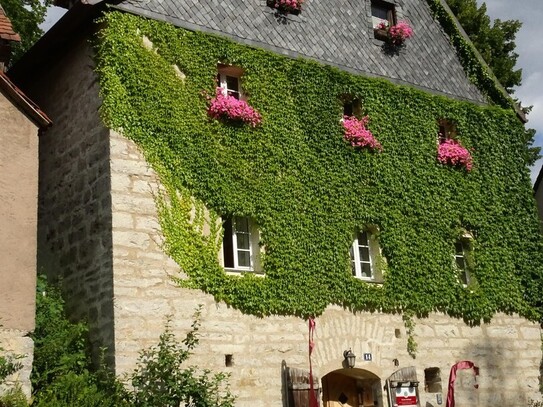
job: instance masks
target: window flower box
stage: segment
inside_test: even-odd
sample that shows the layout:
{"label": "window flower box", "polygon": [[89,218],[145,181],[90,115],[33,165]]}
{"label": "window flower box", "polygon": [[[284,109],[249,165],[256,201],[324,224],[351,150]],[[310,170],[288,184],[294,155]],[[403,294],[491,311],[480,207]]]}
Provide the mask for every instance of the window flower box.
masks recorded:
{"label": "window flower box", "polygon": [[455,167],[461,167],[465,168],[468,172],[471,171],[473,164],[472,157],[468,149],[459,144],[456,140],[448,139],[439,144],[438,149],[438,153],[437,158],[439,162],[445,165],[449,165]]}
{"label": "window flower box", "polygon": [[368,115],[360,119],[353,116],[344,116],[342,124],[344,129],[344,139],[351,144],[352,147],[359,148],[364,148],[366,147],[375,150],[382,151],[382,146],[376,139],[369,129],[366,128],[369,119]]}
{"label": "window flower box", "polygon": [[414,33],[412,27],[405,21],[400,21],[394,25],[390,25],[386,22],[382,22],[375,27],[375,32],[379,34],[379,36],[383,38],[391,45],[395,47],[399,47],[403,46],[406,40],[412,37]]}
{"label": "window flower box", "polygon": [[267,0],[267,5],[277,11],[277,13],[284,15],[291,14],[296,15],[300,13],[302,8],[302,4],[303,4],[305,0]]}
{"label": "window flower box", "polygon": [[243,100],[239,100],[233,96],[224,93],[224,89],[219,87],[216,91],[216,96],[211,99],[208,111],[208,115],[213,118],[219,120],[223,120],[237,122],[242,122],[254,127],[258,126],[262,120],[260,114],[245,101]]}

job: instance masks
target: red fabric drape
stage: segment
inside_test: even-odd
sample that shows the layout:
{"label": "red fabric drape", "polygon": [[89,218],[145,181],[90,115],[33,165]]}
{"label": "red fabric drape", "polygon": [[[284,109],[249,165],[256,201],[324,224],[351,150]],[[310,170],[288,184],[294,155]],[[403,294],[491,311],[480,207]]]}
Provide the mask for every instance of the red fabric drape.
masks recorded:
{"label": "red fabric drape", "polygon": [[310,386],[309,403],[309,407],[318,407],[319,405],[317,398],[315,394],[313,383],[312,366],[312,362],[311,358],[312,352],[315,346],[314,339],[314,335],[316,324],[315,320],[313,318],[309,318],[309,340],[308,344],[309,352],[309,374]]}
{"label": "red fabric drape", "polygon": [[[454,388],[454,382],[455,384],[457,370],[460,370],[473,368],[474,371],[475,381],[477,380],[476,378],[479,373],[479,369],[473,362],[469,361],[461,361],[453,365],[450,372],[448,390],[446,405],[446,407],[455,407]],[[478,387],[477,382],[474,386],[477,390]]]}

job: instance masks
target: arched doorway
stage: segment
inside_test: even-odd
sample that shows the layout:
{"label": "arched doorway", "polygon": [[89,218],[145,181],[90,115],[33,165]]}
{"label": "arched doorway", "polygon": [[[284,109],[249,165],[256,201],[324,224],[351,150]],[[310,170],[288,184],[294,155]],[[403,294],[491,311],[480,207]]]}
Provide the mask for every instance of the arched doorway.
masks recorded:
{"label": "arched doorway", "polygon": [[322,378],[323,402],[323,407],[383,407],[383,403],[381,379],[372,372],[362,369],[355,368],[351,369],[346,368],[333,371]]}

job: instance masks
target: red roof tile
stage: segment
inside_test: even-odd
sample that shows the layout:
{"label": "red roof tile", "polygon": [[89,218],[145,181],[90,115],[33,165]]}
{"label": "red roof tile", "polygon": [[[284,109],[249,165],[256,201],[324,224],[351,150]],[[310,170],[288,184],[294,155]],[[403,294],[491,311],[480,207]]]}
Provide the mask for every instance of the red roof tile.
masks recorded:
{"label": "red roof tile", "polygon": [[20,37],[13,29],[10,19],[6,15],[2,7],[0,5],[0,39],[11,41],[15,41],[19,42],[21,41]]}
{"label": "red roof tile", "polygon": [[0,71],[0,92],[4,93],[8,97],[17,105],[24,110],[25,113],[41,128],[46,128],[52,125],[52,122],[46,114],[29,98],[18,88],[11,81],[6,74]]}

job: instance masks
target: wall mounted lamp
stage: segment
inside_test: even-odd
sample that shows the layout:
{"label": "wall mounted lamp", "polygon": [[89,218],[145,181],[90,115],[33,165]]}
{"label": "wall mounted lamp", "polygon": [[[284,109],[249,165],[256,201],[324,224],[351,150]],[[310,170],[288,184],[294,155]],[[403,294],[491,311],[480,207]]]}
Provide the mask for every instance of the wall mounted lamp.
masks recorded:
{"label": "wall mounted lamp", "polygon": [[343,353],[344,358],[347,366],[349,368],[354,368],[355,366],[356,356],[352,351],[350,348],[348,351],[346,349]]}

